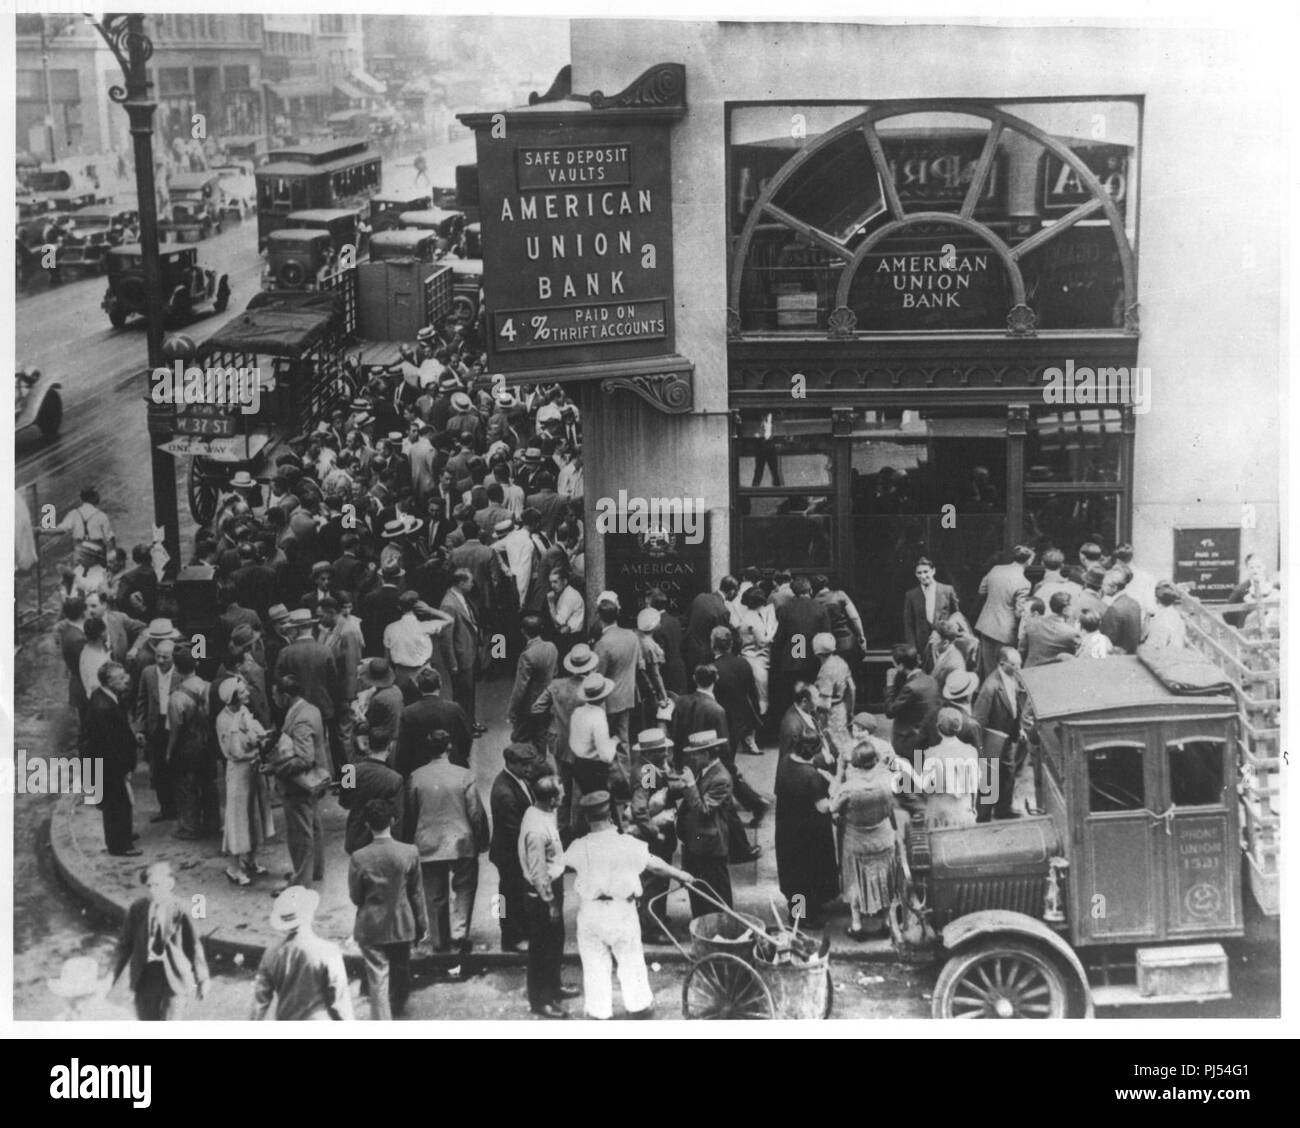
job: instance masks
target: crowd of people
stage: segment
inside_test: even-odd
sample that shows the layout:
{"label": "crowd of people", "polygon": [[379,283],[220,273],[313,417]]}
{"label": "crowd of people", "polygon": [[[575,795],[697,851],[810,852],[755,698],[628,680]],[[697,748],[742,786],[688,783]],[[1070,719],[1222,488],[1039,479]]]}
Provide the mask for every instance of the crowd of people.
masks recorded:
{"label": "crowd of people", "polygon": [[[183,576],[216,593],[206,652],[159,613],[156,563],[147,545],[133,550],[134,568],[104,566],[117,547],[92,489],[63,524],[83,539],[58,632],[85,746],[109,767],[101,808],[109,853],[137,857],[128,779],[143,749],[163,821],[179,839],[219,838],[232,885],[258,887],[281,806],[291,868],[278,883],[272,923],[287,935],[262,961],[253,1015],[348,1017],[340,954],[309,925],[328,866],[320,808],[335,800],[348,812],[344,844],[373,1018],[400,1016],[408,1002],[412,948],[470,954],[483,853],[496,872],[501,949],[528,952],[528,997],[534,1014],[559,1019],[575,989],[563,984],[565,872],[573,872],[586,1015],[609,1018],[615,966],[629,1014],[651,1011],[642,947],[672,929],[665,896],[674,878],[688,888],[691,919],[734,902],[730,870],[760,856],[753,831],[772,813],[778,881],[791,920],[820,929],[838,898],[848,906],[853,941],[881,933],[896,886],[896,853],[912,825],[957,826],[1023,814],[1037,804],[1017,783],[1025,759],[1020,668],[1185,644],[1177,589],[1135,566],[1131,546],[1083,545],[1076,562],[1048,549],[1036,585],[1026,575],[1035,553],[1019,546],[981,582],[982,607],[972,626],[928,559],[918,560],[881,712],[863,709],[866,633],[856,606],[834,576],[746,570],[679,608],[658,588],[629,608],[614,591],[585,592],[579,418],[563,389],[496,389],[439,340],[424,340],[391,376],[278,455],[268,487],[237,474]],[[484,797],[475,778],[488,721],[509,726],[503,766]],[[485,717],[476,689],[493,672],[513,678],[503,717]],[[776,748],[774,795],[756,788],[740,765],[765,751]],[[166,1017],[156,978],[140,1016]],[[174,996],[202,981],[192,955]]]}

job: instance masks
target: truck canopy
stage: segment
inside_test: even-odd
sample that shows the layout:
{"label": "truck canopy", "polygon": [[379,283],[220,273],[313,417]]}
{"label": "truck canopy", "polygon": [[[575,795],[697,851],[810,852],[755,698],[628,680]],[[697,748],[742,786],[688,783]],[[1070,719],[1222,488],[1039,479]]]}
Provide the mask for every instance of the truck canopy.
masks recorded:
{"label": "truck canopy", "polygon": [[[1131,708],[1137,709],[1178,704],[1190,712],[1235,710],[1235,703],[1218,669],[1194,652],[1181,652],[1177,653],[1188,674],[1194,674],[1199,666],[1211,681],[1194,692],[1176,692],[1158,678],[1139,656],[1114,656],[1102,659],[1070,659],[1022,670],[1020,676],[1029,696],[1034,715],[1040,720]],[[1222,693],[1205,694],[1216,685],[1222,686]]]}
{"label": "truck canopy", "polygon": [[255,296],[245,311],[231,319],[204,342],[201,352],[205,355],[221,351],[254,353],[296,359],[303,356],[324,339],[343,312],[343,296],[329,292],[314,291],[302,293],[267,292]]}

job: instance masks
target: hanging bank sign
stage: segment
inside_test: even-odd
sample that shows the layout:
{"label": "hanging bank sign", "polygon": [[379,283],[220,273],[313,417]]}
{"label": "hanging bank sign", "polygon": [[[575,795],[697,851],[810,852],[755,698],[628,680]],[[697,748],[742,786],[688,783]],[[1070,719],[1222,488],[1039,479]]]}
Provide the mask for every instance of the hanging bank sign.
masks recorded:
{"label": "hanging bank sign", "polygon": [[671,123],[684,113],[684,73],[680,66],[664,63],[612,98],[571,94],[564,73],[551,92],[524,108],[503,113],[462,115],[462,120],[476,130],[489,358],[493,368],[504,372],[669,355],[673,348]]}

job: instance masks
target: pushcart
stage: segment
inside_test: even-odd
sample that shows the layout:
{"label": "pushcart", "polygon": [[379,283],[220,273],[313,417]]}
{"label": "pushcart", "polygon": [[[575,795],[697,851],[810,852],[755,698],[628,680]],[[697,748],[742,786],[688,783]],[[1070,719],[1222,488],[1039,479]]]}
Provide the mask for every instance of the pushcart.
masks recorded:
{"label": "pushcart", "polygon": [[829,963],[829,935],[820,941],[799,932],[797,918],[792,929],[785,925],[774,908],[775,927],[769,928],[759,918],[732,910],[708,883],[697,878],[684,886],[716,910],[691,920],[691,948],[680,943],[655,911],[655,903],[665,901],[673,886],[650,899],[645,909],[658,928],[691,965],[682,987],[682,1012],[685,1019],[741,1020],[788,1019],[826,1019],[833,1007],[833,985]]}

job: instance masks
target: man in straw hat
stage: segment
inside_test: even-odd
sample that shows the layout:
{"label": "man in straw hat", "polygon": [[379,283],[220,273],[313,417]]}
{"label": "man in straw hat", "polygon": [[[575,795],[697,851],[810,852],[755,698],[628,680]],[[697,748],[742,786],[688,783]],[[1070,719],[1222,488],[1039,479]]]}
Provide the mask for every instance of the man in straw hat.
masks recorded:
{"label": "man in straw hat", "polygon": [[175,879],[169,863],[162,860],[141,871],[140,878],[149,895],[138,899],[130,906],[120,934],[113,964],[112,980],[115,984],[129,964],[129,984],[134,996],[137,1017],[143,1021],[180,1019],[186,998],[194,992],[201,1001],[208,992],[209,976],[203,945],[186,905],[174,897]]}
{"label": "man in straw hat", "polygon": [[[155,823],[176,818],[175,794],[167,758],[169,704],[173,680],[180,684],[174,673],[174,642],[169,620],[156,620],[149,626],[152,660],[140,673],[133,709],[132,720],[135,731],[144,735],[144,754],[150,768],[150,776],[159,804],[159,811],[150,821]],[[158,637],[152,637],[155,630],[159,632]]]}
{"label": "man in straw hat", "polygon": [[[708,885],[726,905],[733,904],[729,866],[733,833],[745,833],[733,820],[734,800],[732,779],[722,759],[727,739],[713,729],[688,735],[683,754],[684,767],[680,776],[684,784],[678,808],[677,828],[682,847],[682,862],[685,870]],[[713,911],[714,906],[691,892],[691,918]]]}
{"label": "man in straw hat", "polygon": [[574,791],[574,755],[571,744],[571,723],[574,712],[585,702],[582,686],[585,678],[596,670],[599,660],[588,645],[581,643],[572,648],[561,662],[568,676],[556,676],[532,705],[532,713],[542,721],[549,716],[549,746],[555,757],[565,797],[557,809],[557,825],[566,845],[570,839],[573,822],[571,797]]}
{"label": "man in straw hat", "polygon": [[[297,680],[303,698],[318,710],[332,750],[338,744],[331,734],[335,724],[336,703],[339,698],[339,679],[334,657],[329,648],[315,638],[314,631],[319,621],[308,609],[301,608],[290,611],[287,627],[293,632],[292,639],[278,656],[274,672],[276,681],[291,675]],[[335,777],[341,772],[341,763],[334,766]]]}
{"label": "man in straw hat", "polygon": [[580,803],[590,831],[570,844],[564,855],[564,865],[575,872],[574,891],[579,898],[576,937],[583,970],[584,1009],[588,1017],[605,1021],[613,1017],[612,963],[616,963],[624,1006],[630,1018],[648,1018],[653,1015],[654,997],[648,981],[636,901],[643,894],[641,875],[645,872],[690,883],[691,875],[652,855],[646,843],[631,835],[622,835],[611,820],[609,792],[597,791],[584,795]]}
{"label": "man in straw hat", "polygon": [[97,959],[89,956],[76,956],[63,961],[58,979],[46,979],[49,991],[64,1001],[64,1011],[55,1017],[59,1021],[117,1020],[129,1017],[129,1013],[120,1008],[107,1006],[104,1002],[104,996],[112,985],[109,976],[100,977]]}
{"label": "man in straw hat", "polygon": [[316,935],[311,924],[319,902],[319,893],[295,884],[277,895],[270,917],[271,928],[283,934],[283,939],[265,951],[258,969],[250,1018],[254,1021],[264,1020],[274,998],[276,1004],[275,1017],[277,1021],[315,1020],[351,1020],[354,1016],[341,949],[337,945]]}
{"label": "man in straw hat", "polygon": [[[676,809],[686,784],[672,771],[668,759],[674,745],[663,729],[656,727],[639,732],[632,749],[638,765],[633,775],[629,833],[646,842],[651,854],[666,863],[671,863],[677,847]],[[667,922],[667,899],[655,900],[670,888],[667,879],[658,874],[645,877],[643,895],[638,905],[643,942],[663,943],[664,937],[648,913],[652,903],[656,917]]]}

